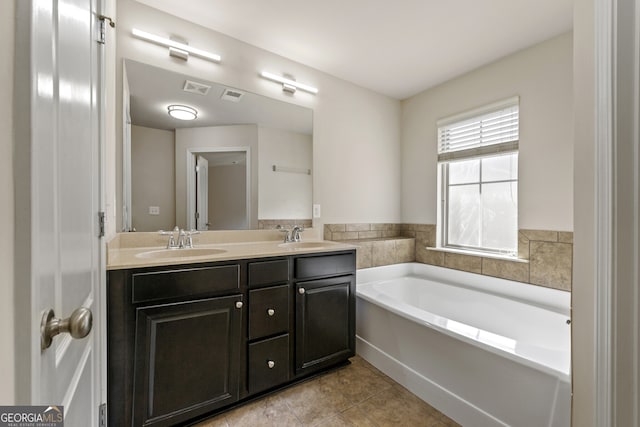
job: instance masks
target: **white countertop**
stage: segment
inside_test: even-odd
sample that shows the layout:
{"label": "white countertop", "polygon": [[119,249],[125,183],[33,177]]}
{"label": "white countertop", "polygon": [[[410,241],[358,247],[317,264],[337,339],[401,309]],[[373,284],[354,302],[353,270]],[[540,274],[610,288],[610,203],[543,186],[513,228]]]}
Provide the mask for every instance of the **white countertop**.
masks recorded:
{"label": "white countertop", "polygon": [[[113,270],[198,263],[279,256],[295,255],[309,253],[317,253],[356,249],[353,245],[331,241],[317,240],[304,240],[299,244],[284,244],[282,240],[270,240],[264,241],[212,243],[208,242],[200,244],[194,242],[194,249],[217,249],[222,252],[199,254],[193,252],[189,254],[189,249],[175,249],[169,250],[164,246],[139,246],[131,247],[118,244],[109,245],[107,260],[107,270]],[[148,243],[148,239],[142,238],[140,242]]]}

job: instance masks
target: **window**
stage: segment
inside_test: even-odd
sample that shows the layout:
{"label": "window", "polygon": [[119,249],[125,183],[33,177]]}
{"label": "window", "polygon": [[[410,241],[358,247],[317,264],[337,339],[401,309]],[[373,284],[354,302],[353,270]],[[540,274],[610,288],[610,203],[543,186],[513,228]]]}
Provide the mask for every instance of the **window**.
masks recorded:
{"label": "window", "polygon": [[519,98],[513,98],[463,114],[438,121],[438,157],[440,202],[438,219],[439,243],[440,247],[514,255],[517,253],[519,108]]}

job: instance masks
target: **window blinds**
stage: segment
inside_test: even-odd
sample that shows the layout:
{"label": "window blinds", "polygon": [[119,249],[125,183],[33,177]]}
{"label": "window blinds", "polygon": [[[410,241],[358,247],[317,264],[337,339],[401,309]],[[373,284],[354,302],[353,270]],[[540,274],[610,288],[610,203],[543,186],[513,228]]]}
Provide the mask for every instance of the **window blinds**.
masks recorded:
{"label": "window blinds", "polygon": [[475,110],[438,121],[438,161],[446,161],[461,158],[491,154],[507,151],[513,151],[518,149],[519,133],[519,98],[515,97],[507,100],[492,104]]}

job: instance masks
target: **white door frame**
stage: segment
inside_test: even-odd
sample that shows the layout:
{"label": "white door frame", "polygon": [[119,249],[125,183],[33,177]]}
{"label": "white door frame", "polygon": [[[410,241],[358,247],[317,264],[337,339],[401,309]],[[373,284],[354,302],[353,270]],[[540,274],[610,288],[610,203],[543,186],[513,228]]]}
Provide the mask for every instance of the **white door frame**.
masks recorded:
{"label": "white door frame", "polygon": [[596,87],[595,124],[596,152],[596,219],[595,252],[596,256],[595,299],[595,425],[601,427],[624,425],[639,425],[640,387],[640,277],[638,269],[640,262],[640,136],[640,0],[623,1],[617,0],[595,0],[595,36]]}
{"label": "white door frame", "polygon": [[[14,104],[15,130],[14,136],[15,222],[15,376],[16,380],[15,401],[19,404],[59,404],[64,402],[44,402],[41,391],[41,359],[40,332],[42,313],[38,307],[40,303],[39,276],[43,271],[51,275],[48,263],[35,256],[40,248],[57,244],[58,237],[50,235],[48,230],[39,230],[35,219],[38,212],[37,194],[43,195],[43,191],[36,188],[38,170],[34,160],[47,161],[47,154],[40,153],[31,141],[44,141],[42,116],[38,116],[38,97],[48,96],[44,91],[53,86],[50,80],[49,70],[39,68],[40,60],[49,66],[46,50],[36,51],[42,44],[36,42],[42,23],[46,24],[48,14],[53,13],[47,8],[47,2],[19,1],[16,5],[16,67]],[[74,5],[65,5],[64,16],[68,19],[91,19],[91,39],[86,43],[97,43],[94,47],[97,60],[91,66],[97,87],[95,93],[90,92],[92,87],[78,87],[88,92],[83,94],[83,100],[91,98],[96,124],[95,133],[91,133],[92,155],[97,168],[92,202],[95,206],[95,222],[90,226],[98,233],[98,210],[104,210],[104,115],[105,111],[104,74],[104,48],[98,45],[97,38],[98,16],[110,0],[95,0],[91,13],[71,10]],[[92,305],[94,328],[86,340],[90,340],[93,357],[91,365],[91,408],[75,407],[76,410],[91,411],[92,424],[98,425],[98,404],[106,398],[106,360],[105,283],[105,241],[95,244],[96,268],[90,275],[96,279],[92,295],[82,305]],[[54,338],[54,346],[44,351],[55,354],[58,361],[68,352],[73,352],[68,334]],[[67,238],[74,238],[73,230],[62,230]],[[56,308],[56,317],[65,317],[70,313],[62,313]],[[83,350],[81,361],[86,359],[88,350]],[[43,20],[36,19],[38,13],[43,13]],[[51,129],[52,135],[57,131],[54,124]],[[79,377],[72,377],[72,387]]]}

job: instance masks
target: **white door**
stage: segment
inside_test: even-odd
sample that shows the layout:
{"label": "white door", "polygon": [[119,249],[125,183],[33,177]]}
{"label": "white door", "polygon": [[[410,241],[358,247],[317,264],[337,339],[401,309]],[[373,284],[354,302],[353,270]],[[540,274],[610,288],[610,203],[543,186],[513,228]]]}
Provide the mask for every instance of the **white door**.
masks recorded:
{"label": "white door", "polygon": [[209,193],[208,184],[208,160],[202,156],[198,155],[196,161],[196,229],[200,231],[204,231],[208,230],[209,223],[208,218],[208,191]]}
{"label": "white door", "polygon": [[[97,41],[98,29],[98,0],[34,0],[22,3],[18,10],[18,25],[27,25],[29,34],[21,33],[31,41],[30,64],[24,72],[30,72],[30,114],[28,118],[30,133],[30,222],[25,226],[29,231],[30,256],[29,280],[31,288],[31,376],[30,387],[31,403],[35,405],[64,405],[65,427],[83,427],[97,425],[101,388],[100,329],[100,295],[98,291],[101,278],[101,245],[99,236],[98,213],[100,206],[100,149],[101,48]],[[41,350],[40,324],[44,313],[53,308],[56,318],[65,319],[81,306],[93,312],[93,329],[85,339],[73,339],[69,333],[62,333],[52,339],[51,346]]]}

